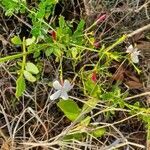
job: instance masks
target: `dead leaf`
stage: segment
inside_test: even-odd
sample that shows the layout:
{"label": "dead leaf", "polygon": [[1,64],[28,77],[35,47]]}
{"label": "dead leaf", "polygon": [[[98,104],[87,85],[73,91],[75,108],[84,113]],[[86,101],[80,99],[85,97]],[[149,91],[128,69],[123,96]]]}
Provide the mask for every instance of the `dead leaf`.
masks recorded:
{"label": "dead leaf", "polygon": [[114,80],[116,81],[120,81],[124,83],[131,89],[135,89],[142,88],[143,86],[143,85],[140,81],[140,80],[135,74],[131,69],[131,71],[126,69],[123,65],[116,64],[115,67],[116,70],[112,77],[113,82]]}
{"label": "dead leaf", "polygon": [[124,70],[123,66],[116,65],[118,66],[114,67],[117,69],[115,73],[113,74],[112,79],[113,80],[119,81],[123,81],[124,79],[124,74],[125,68]]}
{"label": "dead leaf", "polygon": [[125,75],[130,79],[136,82],[140,82],[140,80],[132,73],[128,71],[125,71]]}
{"label": "dead leaf", "polygon": [[133,43],[135,43],[141,39],[145,37],[145,35],[141,32],[137,34],[132,37]]}
{"label": "dead leaf", "polygon": [[146,41],[138,41],[137,45],[136,46],[138,49],[142,51],[143,50],[150,50],[150,42]]}
{"label": "dead leaf", "polygon": [[134,81],[126,81],[125,84],[131,89],[138,89],[143,87],[142,83]]}

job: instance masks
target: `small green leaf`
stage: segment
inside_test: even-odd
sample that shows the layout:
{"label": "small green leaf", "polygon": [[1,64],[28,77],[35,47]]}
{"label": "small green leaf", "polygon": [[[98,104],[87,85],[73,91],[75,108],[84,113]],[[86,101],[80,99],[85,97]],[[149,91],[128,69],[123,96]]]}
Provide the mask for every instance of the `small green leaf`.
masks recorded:
{"label": "small green leaf", "polygon": [[53,52],[53,48],[48,48],[50,49],[46,49],[45,54],[48,58]]}
{"label": "small green leaf", "polygon": [[25,70],[24,71],[23,73],[25,78],[26,79],[31,82],[35,82],[36,80],[36,78],[29,72]]}
{"label": "small green leaf", "polygon": [[28,46],[34,43],[36,39],[34,36],[31,38],[26,39],[26,46]]}
{"label": "small green leaf", "polygon": [[94,132],[93,130],[91,134],[95,137],[98,137],[96,138],[101,137],[106,133],[106,129],[104,128],[97,128],[99,129],[95,129]]}
{"label": "small green leaf", "polygon": [[26,87],[25,80],[23,76],[24,75],[20,75],[16,82],[16,93],[15,94],[18,99],[22,94],[24,91]]}
{"label": "small green leaf", "polygon": [[86,102],[85,103],[83,106],[82,111],[87,113],[94,109],[97,104],[99,100],[97,99],[91,98],[93,99],[90,99]]}
{"label": "small green leaf", "polygon": [[53,53],[55,56],[60,58],[62,55],[62,51],[60,49],[56,48],[57,49],[53,49]]}
{"label": "small green leaf", "polygon": [[22,43],[22,42],[19,36],[13,36],[15,37],[11,38],[11,42],[16,45],[21,45]]}
{"label": "small green leaf", "polygon": [[92,117],[88,116],[86,118],[82,120],[80,124],[86,126],[88,126],[91,120],[91,118]]}
{"label": "small green leaf", "polygon": [[77,48],[73,47],[72,46],[71,51],[73,59],[76,59],[78,54],[78,52]]}
{"label": "small green leaf", "polygon": [[59,26],[62,30],[66,25],[65,20],[63,16],[60,16],[59,19]]}
{"label": "small green leaf", "polygon": [[62,110],[66,117],[72,121],[76,120],[79,115],[80,115],[81,111],[81,110],[76,103],[77,102],[73,102],[75,101],[68,99],[70,100],[65,100],[59,101],[57,105],[58,105],[58,107]]}
{"label": "small green leaf", "polygon": [[84,137],[83,133],[77,132],[79,133],[69,134],[64,136],[64,140],[67,140],[68,141],[73,139],[80,140]]}
{"label": "small green leaf", "polygon": [[39,72],[38,68],[37,67],[37,66],[30,62],[27,62],[26,65],[25,69],[27,69],[25,70],[33,74],[38,74]]}
{"label": "small green leaf", "polygon": [[84,30],[85,22],[84,20],[81,20],[78,25],[76,30],[73,35],[77,37],[77,36],[82,35],[82,31]]}

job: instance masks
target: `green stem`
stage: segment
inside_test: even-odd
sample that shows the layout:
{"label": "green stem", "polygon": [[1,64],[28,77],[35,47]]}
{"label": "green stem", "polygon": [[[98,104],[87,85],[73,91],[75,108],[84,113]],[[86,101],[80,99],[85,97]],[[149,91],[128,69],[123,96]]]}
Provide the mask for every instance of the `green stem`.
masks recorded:
{"label": "green stem", "polygon": [[[26,55],[23,55],[22,66],[21,73],[22,75],[26,64]],[[26,44],[25,37],[23,37],[23,54],[26,54]]]}
{"label": "green stem", "polygon": [[26,53],[21,53],[9,56],[8,56],[1,58],[0,59],[0,63],[3,63],[7,61],[16,59],[24,56],[25,55],[27,55],[32,53],[34,52],[24,52]]}
{"label": "green stem", "polygon": [[118,45],[123,42],[127,39],[127,35],[124,35],[115,42],[104,50],[107,52],[109,51]]}
{"label": "green stem", "polygon": [[70,43],[70,45],[76,47],[87,50],[94,52],[98,52],[100,51],[92,48],[90,48],[83,46],[82,46],[72,43]]}
{"label": "green stem", "polygon": [[61,83],[63,80],[63,66],[62,68],[63,56],[60,60],[60,79]]}

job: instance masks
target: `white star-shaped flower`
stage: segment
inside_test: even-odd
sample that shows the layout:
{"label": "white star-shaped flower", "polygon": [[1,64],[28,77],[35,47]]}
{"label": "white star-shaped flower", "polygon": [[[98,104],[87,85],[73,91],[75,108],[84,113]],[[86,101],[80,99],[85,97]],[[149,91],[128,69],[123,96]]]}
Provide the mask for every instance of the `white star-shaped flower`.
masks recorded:
{"label": "white star-shaped flower", "polygon": [[63,84],[60,84],[60,82],[56,80],[56,81],[53,82],[53,86],[55,90],[57,90],[55,93],[50,96],[50,99],[53,100],[58,99],[60,97],[65,100],[69,99],[68,98],[68,96],[67,92],[68,92],[73,88],[73,84],[72,86],[71,84],[68,80],[64,80]]}
{"label": "white star-shaped flower", "polygon": [[134,63],[139,63],[139,60],[138,55],[139,57],[140,53],[137,48],[135,48],[131,45],[127,48],[126,53],[129,53],[131,57],[131,61]]}

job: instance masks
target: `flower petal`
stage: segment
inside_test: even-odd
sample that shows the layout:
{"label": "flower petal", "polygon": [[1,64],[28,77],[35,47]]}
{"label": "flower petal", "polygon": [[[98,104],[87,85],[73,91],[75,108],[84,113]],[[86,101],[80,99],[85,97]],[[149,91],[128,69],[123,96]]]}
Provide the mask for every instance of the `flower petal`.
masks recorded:
{"label": "flower petal", "polygon": [[61,90],[58,90],[58,91],[51,95],[50,98],[52,100],[54,100],[60,97],[61,95]]}
{"label": "flower petal", "polygon": [[62,85],[58,82],[60,81],[58,81],[57,80],[53,82],[53,87],[57,90],[58,90],[62,89]]}
{"label": "flower petal", "polygon": [[127,48],[126,52],[128,53],[132,53],[134,51],[134,47],[131,45]]}
{"label": "flower petal", "polygon": [[60,96],[62,99],[67,100],[68,99],[68,95],[67,92],[63,91],[62,92]]}
{"label": "flower petal", "polygon": [[137,48],[135,52],[134,50],[134,55],[138,55],[136,56],[140,55],[140,51],[137,51]]}
{"label": "flower petal", "polygon": [[139,63],[139,59],[137,54],[135,53],[131,53],[131,59],[133,63]]}
{"label": "flower petal", "polygon": [[70,84],[69,80],[65,80],[64,83],[63,87],[64,91],[68,92],[69,91],[73,88],[73,85]]}

